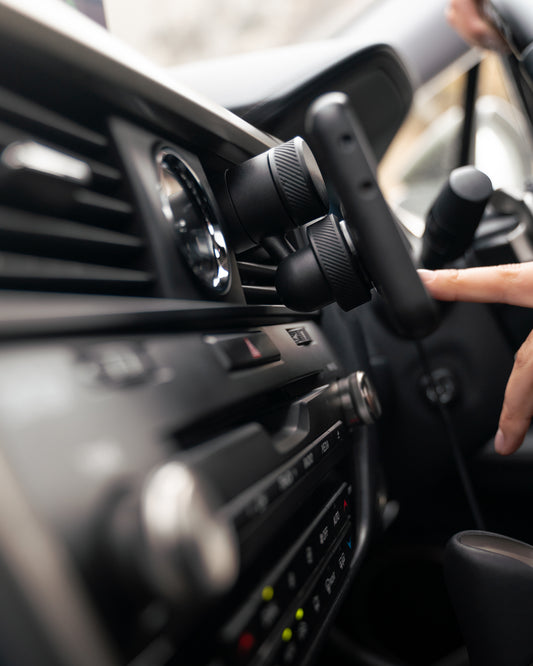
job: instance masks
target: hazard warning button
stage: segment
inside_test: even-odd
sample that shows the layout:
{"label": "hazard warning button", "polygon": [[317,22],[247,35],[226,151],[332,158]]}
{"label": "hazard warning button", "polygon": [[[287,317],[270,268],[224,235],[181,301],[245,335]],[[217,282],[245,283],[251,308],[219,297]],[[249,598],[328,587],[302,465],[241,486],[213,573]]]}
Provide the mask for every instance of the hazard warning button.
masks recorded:
{"label": "hazard warning button", "polygon": [[235,336],[207,336],[206,342],[212,345],[228,370],[236,370],[266,364],[280,360],[280,353],[277,347],[273,343],[266,333],[259,331]]}

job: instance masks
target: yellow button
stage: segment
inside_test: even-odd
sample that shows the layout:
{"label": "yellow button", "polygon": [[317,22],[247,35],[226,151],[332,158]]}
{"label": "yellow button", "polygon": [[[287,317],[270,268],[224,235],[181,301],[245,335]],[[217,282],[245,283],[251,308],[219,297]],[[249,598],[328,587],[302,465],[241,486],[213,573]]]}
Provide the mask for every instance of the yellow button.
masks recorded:
{"label": "yellow button", "polygon": [[292,638],[292,630],[289,628],[285,628],[282,633],[282,641],[285,642],[289,642]]}
{"label": "yellow button", "polygon": [[272,600],[274,596],[274,592],[273,587],[269,586],[267,586],[263,588],[262,593],[262,599],[266,602],[268,602]]}
{"label": "yellow button", "polygon": [[295,619],[298,621],[302,620],[304,616],[304,612],[302,608],[298,608],[295,614]]}

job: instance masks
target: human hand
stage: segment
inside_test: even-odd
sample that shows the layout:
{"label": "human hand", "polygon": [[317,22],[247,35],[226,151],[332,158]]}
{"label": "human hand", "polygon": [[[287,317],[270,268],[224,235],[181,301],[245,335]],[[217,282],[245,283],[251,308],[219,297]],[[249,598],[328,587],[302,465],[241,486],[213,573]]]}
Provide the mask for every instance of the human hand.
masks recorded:
{"label": "human hand", "polygon": [[483,4],[483,0],[450,0],[446,13],[446,18],[449,23],[465,41],[472,45],[499,51],[504,52],[508,51],[506,44],[495,28],[484,18],[482,10]]}
{"label": "human hand", "polygon": [[[533,308],[533,261],[525,263],[462,269],[448,269],[432,271],[423,269],[418,271],[419,276],[431,295],[438,300],[492,303],[500,303]],[[507,455],[516,451],[521,445],[529,427],[533,413],[533,330],[516,354],[513,368],[507,384],[497,432],[495,439],[495,450],[502,455]]]}

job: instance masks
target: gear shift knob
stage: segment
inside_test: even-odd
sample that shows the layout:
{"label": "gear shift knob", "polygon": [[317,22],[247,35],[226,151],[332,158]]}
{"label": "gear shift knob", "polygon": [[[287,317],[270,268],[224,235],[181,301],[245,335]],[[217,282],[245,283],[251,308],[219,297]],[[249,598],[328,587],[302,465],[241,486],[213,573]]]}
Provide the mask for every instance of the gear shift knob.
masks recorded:
{"label": "gear shift knob", "polygon": [[471,244],[487,203],[493,191],[492,184],[488,176],[471,165],[454,169],[428,213],[422,246],[421,263],[425,268],[436,269],[461,256]]}
{"label": "gear shift knob", "polygon": [[529,666],[533,661],[533,546],[500,535],[476,531],[467,531],[455,535],[449,542],[446,549],[445,571],[448,588],[468,650],[471,666]]}

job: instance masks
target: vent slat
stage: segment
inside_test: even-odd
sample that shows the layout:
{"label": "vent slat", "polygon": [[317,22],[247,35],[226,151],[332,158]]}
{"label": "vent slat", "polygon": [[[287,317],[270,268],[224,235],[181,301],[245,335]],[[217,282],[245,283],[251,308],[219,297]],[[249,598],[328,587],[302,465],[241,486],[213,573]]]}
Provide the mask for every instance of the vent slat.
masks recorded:
{"label": "vent slat", "polygon": [[43,242],[56,244],[60,242],[67,251],[72,246],[82,246],[84,250],[97,251],[102,248],[125,250],[140,250],[144,245],[143,241],[138,237],[70,221],[33,214],[0,206],[0,232],[1,246],[6,250],[5,241],[19,240],[22,244],[31,243],[42,247]]}
{"label": "vent slat", "polygon": [[0,88],[0,115],[16,124],[15,125],[31,132],[44,133],[45,137],[56,137],[60,140],[66,140],[71,144],[83,143],[88,147],[100,151],[109,145],[106,137],[34,102],[24,98],[3,88]]}
{"label": "vent slat", "polygon": [[240,255],[237,261],[237,265],[239,272],[244,295],[247,303],[253,305],[265,304],[263,305],[282,304],[275,286],[275,282],[277,267],[270,256],[264,249],[259,247],[248,251]]}
{"label": "vent slat", "polygon": [[91,209],[96,214],[103,211],[120,216],[131,216],[133,213],[133,207],[127,202],[97,193],[93,191],[79,188],[73,192],[73,198],[76,203],[88,209]]}
{"label": "vent slat", "polygon": [[139,213],[131,196],[128,179],[108,129],[108,113],[104,106],[87,107],[79,104],[75,91],[62,103],[56,98],[50,100],[36,95],[25,97],[0,87],[0,289],[148,296],[159,295],[152,258]]}
{"label": "vent slat", "polygon": [[64,284],[67,281],[74,281],[78,283],[109,283],[136,285],[147,285],[153,281],[153,276],[149,273],[144,271],[123,269],[114,267],[95,265],[33,256],[0,252],[0,284],[7,282],[11,285],[17,282],[22,283],[40,281]]}
{"label": "vent slat", "polygon": [[237,264],[242,279],[244,278],[246,282],[255,280],[260,281],[266,281],[273,284],[275,278],[276,270],[275,266],[261,264],[252,262],[238,261]]}
{"label": "vent slat", "polygon": [[[69,157],[81,160],[89,166],[94,179],[97,184],[112,185],[116,185],[120,183],[122,179],[121,173],[115,168],[109,165],[88,157],[78,152],[71,150],[65,151],[63,147],[51,141],[41,141],[37,138],[36,143],[65,154]],[[32,141],[33,137],[27,132],[19,130],[0,122],[0,151],[15,143],[22,143],[28,141]]]}
{"label": "vent slat", "polygon": [[280,299],[275,287],[252,285],[243,284],[243,291],[248,304],[280,304]]}

